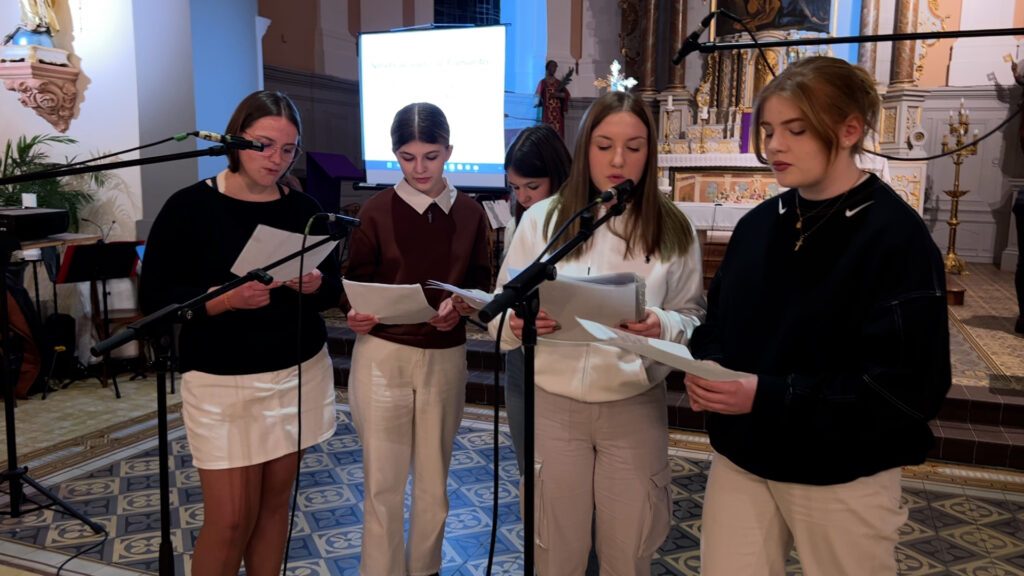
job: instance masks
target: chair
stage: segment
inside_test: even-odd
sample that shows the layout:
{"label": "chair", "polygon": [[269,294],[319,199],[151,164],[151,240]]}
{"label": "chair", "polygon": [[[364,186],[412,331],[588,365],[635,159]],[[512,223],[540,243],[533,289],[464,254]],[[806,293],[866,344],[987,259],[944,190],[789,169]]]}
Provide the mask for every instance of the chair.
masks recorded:
{"label": "chair", "polygon": [[[107,284],[108,280],[125,278],[134,280],[136,276],[136,265],[139,258],[135,248],[140,245],[141,241],[123,241],[119,242],[100,242],[96,244],[69,246],[66,253],[56,283],[90,282],[91,321],[97,340],[104,340],[121,328],[141,318],[142,314],[136,307],[110,309],[108,299],[110,294]],[[101,384],[106,388],[108,380],[113,384],[116,397],[120,399],[121,395],[116,378],[116,370],[112,370],[110,364],[110,355],[105,354],[102,361],[101,373],[99,377]]]}

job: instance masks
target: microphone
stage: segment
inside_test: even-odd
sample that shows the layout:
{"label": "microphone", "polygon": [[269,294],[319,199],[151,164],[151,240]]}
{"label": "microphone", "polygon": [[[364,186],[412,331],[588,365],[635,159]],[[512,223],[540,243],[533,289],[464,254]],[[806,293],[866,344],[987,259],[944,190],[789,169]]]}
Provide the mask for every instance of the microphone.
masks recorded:
{"label": "microphone", "polygon": [[618,203],[625,204],[631,201],[633,192],[635,187],[635,183],[631,179],[627,179],[613,186],[602,193],[598,199],[598,203],[608,203],[615,199]]}
{"label": "microphone", "polygon": [[699,49],[699,38],[710,25],[717,15],[720,10],[713,10],[702,19],[699,25],[686,39],[675,55],[672,60],[673,65],[678,65],[689,54]]}
{"label": "microphone", "polygon": [[328,222],[338,222],[349,227],[358,227],[361,225],[361,221],[357,218],[347,216],[340,214],[330,213],[326,213],[328,218]]}
{"label": "microphone", "polygon": [[233,135],[224,135],[217,133],[205,131],[196,131],[189,133],[198,138],[222,144],[229,148],[244,150],[248,150],[263,151],[264,147],[263,143]]}

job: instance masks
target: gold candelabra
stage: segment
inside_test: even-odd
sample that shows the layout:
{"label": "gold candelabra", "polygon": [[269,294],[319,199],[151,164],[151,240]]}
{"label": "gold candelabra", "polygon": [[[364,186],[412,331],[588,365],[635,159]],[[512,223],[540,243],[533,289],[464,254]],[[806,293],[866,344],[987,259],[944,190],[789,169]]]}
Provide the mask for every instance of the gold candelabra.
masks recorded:
{"label": "gold candelabra", "polygon": [[953,189],[943,191],[950,197],[952,201],[948,223],[949,229],[949,237],[947,251],[944,261],[946,271],[953,274],[965,274],[965,261],[956,254],[956,234],[959,223],[958,214],[959,199],[970,191],[960,189],[960,170],[965,158],[977,154],[977,139],[978,131],[974,129],[973,138],[968,142],[967,137],[969,129],[969,111],[965,109],[962,98],[957,114],[950,110],[948,124],[949,134],[943,135],[942,144],[943,152],[948,153],[955,150],[951,155],[955,167]]}

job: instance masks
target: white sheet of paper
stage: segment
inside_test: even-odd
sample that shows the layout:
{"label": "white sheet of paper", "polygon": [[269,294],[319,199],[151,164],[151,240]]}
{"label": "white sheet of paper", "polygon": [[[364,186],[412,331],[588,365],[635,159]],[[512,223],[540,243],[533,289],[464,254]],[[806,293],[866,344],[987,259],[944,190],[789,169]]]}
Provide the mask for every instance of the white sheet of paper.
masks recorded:
{"label": "white sheet of paper", "polygon": [[695,360],[685,345],[670,341],[645,337],[606,326],[586,319],[576,318],[580,325],[602,343],[618,347],[652,359],[663,364],[712,381],[727,381],[749,376],[749,374],[728,369],[711,362]]}
{"label": "white sheet of paper", "polygon": [[[259,224],[232,266],[231,272],[241,277],[253,270],[270,264],[301,249],[303,235]],[[276,281],[284,282],[302,276],[299,265],[299,257],[266,271]],[[319,265],[336,246],[338,241],[332,241],[306,253],[303,258],[304,271],[308,272]],[[312,245],[326,236],[306,236],[306,246]]]}
{"label": "white sheet of paper", "polygon": [[502,228],[506,227],[508,223],[512,218],[510,205],[507,200],[492,200],[487,201],[483,201],[482,204],[488,217],[489,222],[492,229]]}
{"label": "white sheet of paper", "polygon": [[543,339],[565,342],[593,342],[595,338],[572,319],[582,315],[609,326],[619,325],[622,321],[637,321],[644,316],[644,286],[634,274],[609,274],[586,277],[577,277],[560,274],[554,281],[544,282],[540,285],[541,308],[547,311],[550,317],[560,322],[561,328],[552,334],[544,335]]}
{"label": "white sheet of paper", "polygon": [[469,304],[475,308],[480,309],[487,305],[493,299],[493,295],[478,289],[465,289],[449,284],[433,280],[426,281],[427,288],[434,288],[444,290],[460,296]]}
{"label": "white sheet of paper", "polygon": [[399,285],[355,282],[343,278],[344,290],[352,307],[356,312],[374,314],[382,324],[413,324],[425,322],[437,315],[437,311],[430,306],[419,284]]}

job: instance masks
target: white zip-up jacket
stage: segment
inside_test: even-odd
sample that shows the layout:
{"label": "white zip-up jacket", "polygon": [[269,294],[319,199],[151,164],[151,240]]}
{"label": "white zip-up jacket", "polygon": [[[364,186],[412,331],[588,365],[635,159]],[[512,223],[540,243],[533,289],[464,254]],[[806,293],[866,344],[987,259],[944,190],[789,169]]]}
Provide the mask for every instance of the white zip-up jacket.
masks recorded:
{"label": "white zip-up jacket", "polygon": [[[618,222],[621,218],[612,220],[594,232],[589,251],[581,258],[559,262],[556,266],[559,274],[582,276],[622,272],[634,273],[645,279],[646,306],[660,318],[661,338],[685,344],[695,328],[704,318],[706,306],[703,294],[702,263],[699,243],[695,237],[686,256],[665,262],[654,256],[649,261],[641,254],[625,257],[625,241],[612,232],[624,226]],[[585,402],[606,402],[626,399],[642,393],[664,380],[670,371],[669,367],[616,347],[594,343],[559,342],[541,337],[536,348],[535,384],[545,391]],[[498,276],[498,291],[509,279],[509,269],[525,269],[546,246],[542,229],[552,197],[533,205],[524,215],[515,232]],[[521,341],[513,335],[506,322],[502,336],[502,349],[510,350],[521,346]],[[489,325],[492,336],[497,334],[498,318]],[[574,318],[553,318],[560,323],[575,322]],[[601,206],[600,218],[606,208]]]}

